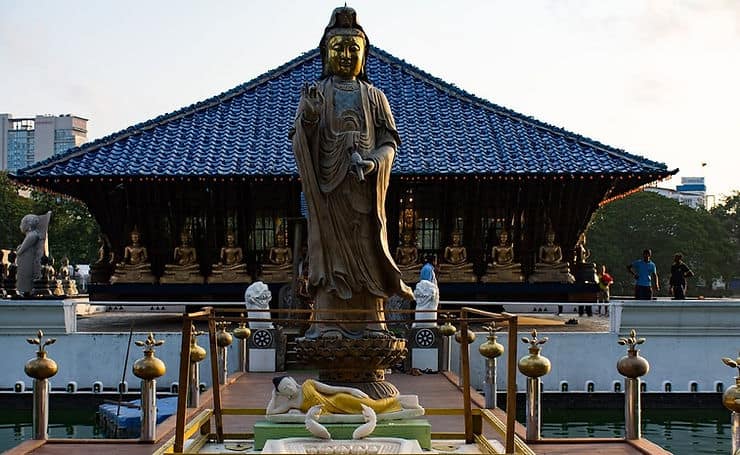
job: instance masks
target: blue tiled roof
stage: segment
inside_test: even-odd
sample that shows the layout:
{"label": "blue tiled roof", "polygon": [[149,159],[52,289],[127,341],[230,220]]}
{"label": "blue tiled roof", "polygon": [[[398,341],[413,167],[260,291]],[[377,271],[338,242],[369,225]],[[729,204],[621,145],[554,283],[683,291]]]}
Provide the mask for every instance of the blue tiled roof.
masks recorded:
{"label": "blue tiled roof", "polygon": [[[148,121],[58,155],[19,171],[17,177],[114,176],[213,176],[232,175],[261,176],[297,174],[288,134],[294,117],[301,87],[305,82],[316,80],[321,70],[321,60],[317,49],[304,54],[282,66],[238,87],[209,99]],[[668,175],[665,165],[614,148],[522,115],[469,94],[375,47],[368,56],[368,74],[373,83],[385,92],[394,114],[402,141],[393,169],[394,173],[410,175],[439,174],[582,174],[588,173]]]}

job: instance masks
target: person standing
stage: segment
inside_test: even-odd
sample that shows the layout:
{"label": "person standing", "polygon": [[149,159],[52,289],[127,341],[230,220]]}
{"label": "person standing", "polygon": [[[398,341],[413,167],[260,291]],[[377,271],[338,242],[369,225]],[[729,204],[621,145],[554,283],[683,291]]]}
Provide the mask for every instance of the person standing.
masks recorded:
{"label": "person standing", "polygon": [[643,250],[643,258],[636,260],[627,266],[627,270],[632,274],[635,279],[635,299],[640,300],[652,300],[654,291],[657,293],[660,289],[659,280],[656,266],[651,259],[652,254],[650,249]]}
{"label": "person standing", "polygon": [[[606,265],[602,265],[598,277],[599,291],[597,299],[598,303],[603,303],[604,314],[608,315],[609,311],[608,308],[609,308],[608,304],[610,299],[610,286],[613,282],[613,278],[606,270]],[[599,306],[598,309],[599,314],[601,314],[601,306]]]}
{"label": "person standing", "polygon": [[676,253],[674,256],[674,262],[671,266],[671,272],[670,283],[671,291],[674,300],[682,300],[686,298],[685,294],[687,283],[686,278],[695,276],[689,268],[682,260],[683,257],[681,253]]}
{"label": "person standing", "polygon": [[425,262],[420,271],[420,280],[426,280],[432,282],[435,286],[438,285],[435,272],[435,259],[434,255],[427,255],[425,258]]}

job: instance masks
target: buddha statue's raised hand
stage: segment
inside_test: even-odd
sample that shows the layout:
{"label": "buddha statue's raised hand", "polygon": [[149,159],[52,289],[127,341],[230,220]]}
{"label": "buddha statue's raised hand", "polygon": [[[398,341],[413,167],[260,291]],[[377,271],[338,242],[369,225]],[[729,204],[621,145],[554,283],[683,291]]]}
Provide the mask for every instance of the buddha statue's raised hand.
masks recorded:
{"label": "buddha statue's raised hand", "polygon": [[301,96],[301,103],[299,108],[302,113],[303,120],[313,123],[317,121],[318,119],[324,103],[324,95],[318,90],[316,85],[307,83],[302,87]]}

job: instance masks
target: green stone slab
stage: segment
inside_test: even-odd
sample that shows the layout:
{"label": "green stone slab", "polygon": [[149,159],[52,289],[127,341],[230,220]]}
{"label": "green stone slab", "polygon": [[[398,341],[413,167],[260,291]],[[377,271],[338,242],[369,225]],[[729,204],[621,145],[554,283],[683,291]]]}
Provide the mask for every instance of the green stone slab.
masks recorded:
{"label": "green stone slab", "polygon": [[[421,447],[427,450],[431,449],[431,425],[427,419],[410,419],[406,420],[379,422],[370,437],[392,437],[406,439],[416,439]],[[276,423],[265,421],[258,421],[254,427],[254,446],[256,450],[262,450],[267,439],[279,439],[293,437],[312,437],[303,423]],[[333,439],[352,439],[352,434],[360,424],[344,424],[335,423],[331,424],[323,424],[331,434]]]}

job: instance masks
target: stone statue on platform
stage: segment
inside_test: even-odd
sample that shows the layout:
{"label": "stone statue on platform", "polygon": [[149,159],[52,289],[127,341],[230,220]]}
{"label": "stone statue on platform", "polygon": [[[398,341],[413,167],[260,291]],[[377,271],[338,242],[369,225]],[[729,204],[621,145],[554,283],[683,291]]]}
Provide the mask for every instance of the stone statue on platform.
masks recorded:
{"label": "stone statue on platform", "polygon": [[563,256],[561,247],[555,243],[555,233],[552,228],[548,228],[545,239],[546,243],[539,248],[538,257],[533,274],[529,278],[529,282],[534,283],[548,282],[555,283],[574,283],[574,278],[571,273],[567,262],[563,262]]}
{"label": "stone statue on platform", "polygon": [[110,242],[105,234],[100,234],[98,237],[99,250],[98,248],[98,260],[90,266],[90,282],[96,284],[110,283],[110,279],[115,267],[115,255],[111,248]]}
{"label": "stone statue on platform", "polygon": [[[249,286],[246,290],[244,295],[248,318],[253,319],[270,319],[272,315],[267,311],[253,311],[256,310],[269,310],[269,306],[272,299],[272,294],[267,285],[261,281],[257,281]],[[250,321],[248,326],[252,329],[261,328],[267,329],[274,328],[272,322],[268,321]]]}
{"label": "stone statue on platform", "polygon": [[212,265],[212,273],[206,279],[207,283],[240,283],[247,284],[252,282],[251,276],[247,273],[247,267],[245,263],[242,248],[236,244],[236,239],[234,233],[228,232],[225,240],[226,244],[221,248],[219,256],[219,263]]}
{"label": "stone statue on platform", "polygon": [[592,253],[586,246],[586,237],[585,233],[581,233],[574,249],[573,274],[576,282],[583,283],[597,283],[599,282],[595,263],[586,262]]}
{"label": "stone statue on platform", "polygon": [[267,416],[299,412],[305,414],[312,406],[323,405],[323,413],[337,415],[361,415],[363,411],[362,405],[372,408],[381,420],[384,415],[390,414],[389,418],[400,418],[407,417],[402,411],[407,410],[414,410],[413,415],[421,415],[424,411],[418,402],[418,397],[414,395],[406,395],[377,399],[370,398],[365,392],[353,387],[335,386],[311,379],[306,380],[300,385],[294,378],[287,376],[273,377],[274,389],[266,409]]}
{"label": "stone statue on platform", "polygon": [[57,279],[61,284],[62,291],[63,295],[70,296],[78,295],[78,292],[75,281],[71,275],[70,268],[69,260],[66,256],[61,259],[60,264],[59,270],[57,272]]}
{"label": "stone statue on platform", "polygon": [[123,260],[116,264],[115,270],[110,282],[115,284],[132,283],[144,283],[151,284],[156,283],[156,279],[152,273],[151,269],[151,265],[148,259],[148,255],[147,248],[140,243],[140,234],[135,227],[130,234],[131,243],[124,248]]}
{"label": "stone statue on platform", "polygon": [[413,238],[413,232],[409,230],[404,230],[402,234],[402,244],[396,248],[396,262],[400,271],[401,271],[403,281],[407,283],[413,283],[419,281],[419,275],[422,265],[419,261],[418,250],[416,243]]}
{"label": "stone statue on platform", "polygon": [[41,298],[54,296],[57,285],[55,275],[55,271],[48,256],[44,255],[40,260],[41,268],[39,276],[33,281],[33,288],[31,292],[32,297],[37,298]]}
{"label": "stone statue on platform", "polygon": [[197,251],[192,245],[192,238],[190,234],[184,231],[180,236],[180,244],[174,249],[173,258],[175,263],[166,264],[163,276],[159,279],[161,284],[180,284],[184,283],[201,284],[205,281],[200,273],[200,267],[197,258]]}
{"label": "stone statue on platform", "polygon": [[467,251],[466,247],[462,244],[462,237],[460,231],[453,231],[451,238],[452,243],[445,248],[442,262],[440,265],[440,269],[438,277],[438,282],[476,282],[477,278],[474,272],[473,263],[468,261]]}
{"label": "stone statue on platform", "polygon": [[7,265],[6,272],[3,283],[3,287],[8,298],[18,298],[20,295],[17,290],[17,267],[16,262],[17,256],[15,251],[11,250],[8,254],[8,261]]}
{"label": "stone statue on platform", "polygon": [[270,283],[286,283],[292,281],[292,276],[293,258],[292,249],[288,247],[284,230],[280,229],[276,234],[276,241],[274,246],[270,249],[268,257],[268,263],[262,265],[261,279]]}
{"label": "stone statue on platform", "polygon": [[[303,88],[291,137],[295,156],[308,209],[308,253],[311,259],[309,283],[315,294],[315,309],[320,311],[306,334],[306,338],[336,337],[359,339],[366,337],[390,337],[384,321],[384,303],[392,294],[400,294],[411,299],[412,291],[401,281],[401,274],[390,253],[387,240],[385,202],[392,164],[400,141],[388,101],[383,93],[369,83],[365,71],[368,40],[351,7],[341,7],[334,10],[320,43],[323,69],[320,80]],[[374,322],[344,323],[332,322],[347,317],[330,312],[336,309],[364,310],[355,317]]]}
{"label": "stone statue on platform", "polygon": [[34,285],[34,280],[40,279],[42,271],[41,266],[41,258],[48,254],[48,241],[47,236],[49,223],[51,218],[51,212],[47,212],[45,215],[39,215],[29,214],[23,217],[20,224],[20,230],[25,236],[23,242],[16,248],[17,280],[17,289],[21,296],[28,296],[32,293]]}
{"label": "stone statue on platform", "polygon": [[414,292],[416,306],[415,321],[412,325],[412,328],[433,327],[438,327],[436,322],[437,316],[436,312],[425,312],[431,310],[436,311],[439,304],[439,290],[436,284],[430,281],[422,280],[417,283]]}
{"label": "stone statue on platform", "polygon": [[513,283],[524,281],[521,264],[514,261],[514,248],[513,243],[509,239],[509,233],[503,228],[499,235],[499,244],[492,248],[491,255],[492,262],[488,266],[487,272],[482,278],[482,282],[490,282]]}

